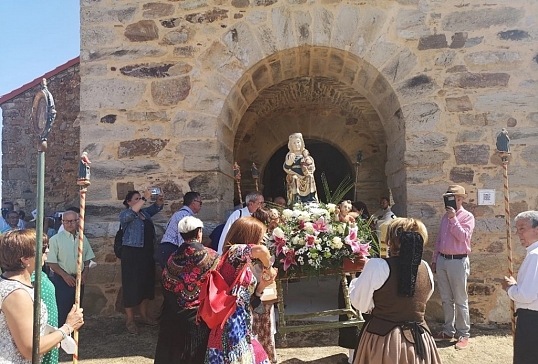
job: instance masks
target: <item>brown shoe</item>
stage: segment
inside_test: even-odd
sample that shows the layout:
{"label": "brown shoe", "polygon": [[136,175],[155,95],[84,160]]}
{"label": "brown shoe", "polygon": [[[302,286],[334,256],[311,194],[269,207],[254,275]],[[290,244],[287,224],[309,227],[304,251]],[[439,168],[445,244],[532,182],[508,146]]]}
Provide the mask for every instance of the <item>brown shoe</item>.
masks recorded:
{"label": "brown shoe", "polygon": [[140,334],[139,333],[138,328],[135,323],[136,322],[131,321],[131,322],[126,323],[126,327],[129,334],[136,335]]}
{"label": "brown shoe", "polygon": [[465,337],[461,336],[458,340],[455,345],[455,348],[459,350],[467,349],[468,347],[468,345],[469,337]]}
{"label": "brown shoe", "polygon": [[443,331],[440,332],[433,335],[432,336],[436,342],[443,341],[451,341],[453,338],[454,337],[447,334]]}

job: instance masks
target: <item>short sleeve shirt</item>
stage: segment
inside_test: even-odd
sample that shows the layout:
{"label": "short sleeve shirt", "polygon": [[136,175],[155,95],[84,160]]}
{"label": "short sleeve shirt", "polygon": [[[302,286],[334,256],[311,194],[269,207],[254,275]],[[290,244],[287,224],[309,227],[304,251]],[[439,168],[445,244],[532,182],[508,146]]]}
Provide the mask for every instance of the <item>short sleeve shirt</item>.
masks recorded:
{"label": "short sleeve shirt", "polygon": [[[78,232],[75,236],[64,230],[51,237],[49,241],[49,253],[47,257],[47,263],[56,263],[67,273],[71,275],[75,275],[77,271],[78,243],[79,237]],[[88,261],[94,258],[95,256],[88,240],[84,236],[83,245],[82,261]]]}

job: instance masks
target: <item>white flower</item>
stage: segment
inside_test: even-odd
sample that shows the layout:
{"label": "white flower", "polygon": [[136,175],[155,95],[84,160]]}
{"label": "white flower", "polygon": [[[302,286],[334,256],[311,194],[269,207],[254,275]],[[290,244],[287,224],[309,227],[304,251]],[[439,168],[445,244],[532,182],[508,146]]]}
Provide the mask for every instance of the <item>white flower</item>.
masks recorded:
{"label": "white flower", "polygon": [[282,212],[282,216],[287,219],[291,218],[293,215],[293,211],[289,209],[284,209]]}
{"label": "white flower", "polygon": [[307,233],[312,235],[314,234],[314,230],[313,225],[311,222],[306,222],[304,225],[304,229]]}
{"label": "white flower", "polygon": [[309,258],[308,263],[309,265],[313,266],[314,264],[314,260],[310,259]]}
{"label": "white flower", "polygon": [[299,210],[293,210],[292,213],[292,217],[296,218],[301,215],[302,212]]}
{"label": "white flower", "polygon": [[283,239],[285,237],[285,233],[284,232],[280,227],[276,227],[273,231],[273,236],[279,238],[279,239]]}
{"label": "white flower", "polygon": [[336,236],[334,237],[333,237],[331,246],[335,249],[341,249],[343,245],[342,239],[340,237]]}
{"label": "white flower", "polygon": [[301,240],[298,236],[294,236],[291,240],[294,245],[298,245],[300,244],[300,240]]}
{"label": "white flower", "polygon": [[326,206],[328,211],[331,213],[334,213],[335,211],[336,205],[332,203],[328,203]]}

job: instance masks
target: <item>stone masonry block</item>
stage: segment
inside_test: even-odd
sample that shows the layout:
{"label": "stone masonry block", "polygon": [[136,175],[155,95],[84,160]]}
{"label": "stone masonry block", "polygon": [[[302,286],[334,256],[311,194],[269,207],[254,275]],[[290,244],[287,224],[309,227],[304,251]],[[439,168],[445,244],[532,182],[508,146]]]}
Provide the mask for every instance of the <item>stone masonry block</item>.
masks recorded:
{"label": "stone masonry block", "polygon": [[454,147],[454,151],[456,159],[456,164],[487,165],[489,161],[490,155],[490,146],[488,145],[464,144],[466,145],[459,145]]}
{"label": "stone masonry block", "polygon": [[145,91],[146,87],[143,83],[124,80],[116,78],[110,79],[88,80],[81,85],[81,110],[94,110],[102,108],[125,108],[127,109],[135,107],[140,101],[142,96]]}
{"label": "stone masonry block", "polygon": [[153,20],[142,20],[136,23],[128,25],[125,29],[124,35],[128,39],[133,42],[144,42],[159,39],[159,33],[158,28]]}
{"label": "stone masonry block", "polygon": [[446,103],[447,111],[452,112],[456,112],[469,111],[473,109],[473,108],[472,104],[468,96],[463,96],[461,97],[447,97],[445,101],[446,101]]}
{"label": "stone masonry block", "polygon": [[471,73],[467,72],[465,73],[460,73],[451,75],[446,78],[444,84],[445,87],[470,88],[480,88],[499,87],[503,87],[507,85],[510,78],[510,75],[506,73]]}
{"label": "stone masonry block", "polygon": [[474,169],[473,169],[469,167],[453,167],[450,172],[450,180],[455,183],[462,183],[471,184],[473,183],[474,175]]}
{"label": "stone masonry block", "polygon": [[183,77],[172,78],[160,81],[155,81],[151,83],[151,92],[153,100],[157,105],[165,106],[176,105],[178,102],[186,99],[190,93],[191,85],[189,76],[185,76]]}
{"label": "stone masonry block", "polygon": [[443,48],[447,48],[448,46],[445,34],[438,34],[434,35],[431,35],[419,38],[418,50],[437,49]]}
{"label": "stone masonry block", "polygon": [[439,121],[440,114],[440,110],[437,104],[432,102],[425,102],[421,103],[406,105],[402,108],[402,112],[406,120],[406,128],[410,131],[433,131]]}
{"label": "stone masonry block", "polygon": [[468,31],[486,29],[492,26],[511,26],[516,24],[525,14],[524,10],[520,8],[505,7],[492,8],[476,10],[458,11],[447,14],[442,20],[442,29],[449,31]]}
{"label": "stone masonry block", "polygon": [[118,158],[125,158],[148,155],[151,156],[155,156],[168,144],[168,140],[144,138],[139,139],[124,141],[120,142],[118,150]]}

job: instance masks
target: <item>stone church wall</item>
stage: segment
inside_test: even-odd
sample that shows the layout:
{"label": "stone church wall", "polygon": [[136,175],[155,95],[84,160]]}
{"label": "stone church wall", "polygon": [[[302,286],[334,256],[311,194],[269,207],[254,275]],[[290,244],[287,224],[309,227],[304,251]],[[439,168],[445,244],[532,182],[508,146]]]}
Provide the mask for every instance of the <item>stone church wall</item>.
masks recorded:
{"label": "stone church wall", "polygon": [[[300,131],[306,137],[330,143],[353,165],[357,151],[365,153],[359,173],[362,195],[374,211],[377,199],[390,189],[398,215],[422,218],[432,236],[424,259],[429,260],[443,210],[441,195],[450,183],[463,184],[469,193],[465,206],[476,216],[469,290],[472,322],[509,322],[508,299],[498,283],[507,270],[505,229],[501,163],[495,152],[495,137],[501,128],[508,128],[513,152],[509,166],[511,214],[538,207],[538,107],[538,3],[519,0],[484,1],[434,0],[319,0],[267,0],[99,1],[81,0],[80,125],[80,149],[88,151],[92,161],[92,184],[88,192],[88,230],[99,264],[92,276],[90,301],[94,311],[109,315],[121,307],[119,267],[110,247],[126,190],[160,184],[166,193],[167,205],[157,221],[161,234],[168,217],[178,208],[184,193],[192,189],[201,192],[204,204],[199,217],[208,223],[207,233],[220,221],[232,202],[234,187],[231,165],[238,159],[245,171],[254,160],[262,171],[274,151],[286,143],[289,133]],[[496,206],[477,206],[477,190],[496,189]],[[427,305],[430,318],[443,317],[438,294]],[[515,262],[517,268],[525,253],[514,235]]]}
{"label": "stone church wall", "polygon": [[[45,213],[49,216],[56,211],[61,211],[65,208],[73,205],[78,206],[78,188],[76,184],[76,177],[80,155],[80,128],[76,119],[79,113],[80,97],[80,78],[78,61],[73,65],[47,79],[49,89],[55,100],[57,115],[48,139],[48,148],[45,154]],[[1,104],[3,121],[2,138],[2,200],[17,202],[28,217],[36,207],[37,170],[37,148],[40,135],[35,131],[31,118],[33,100],[41,86],[37,85],[6,101]]]}

